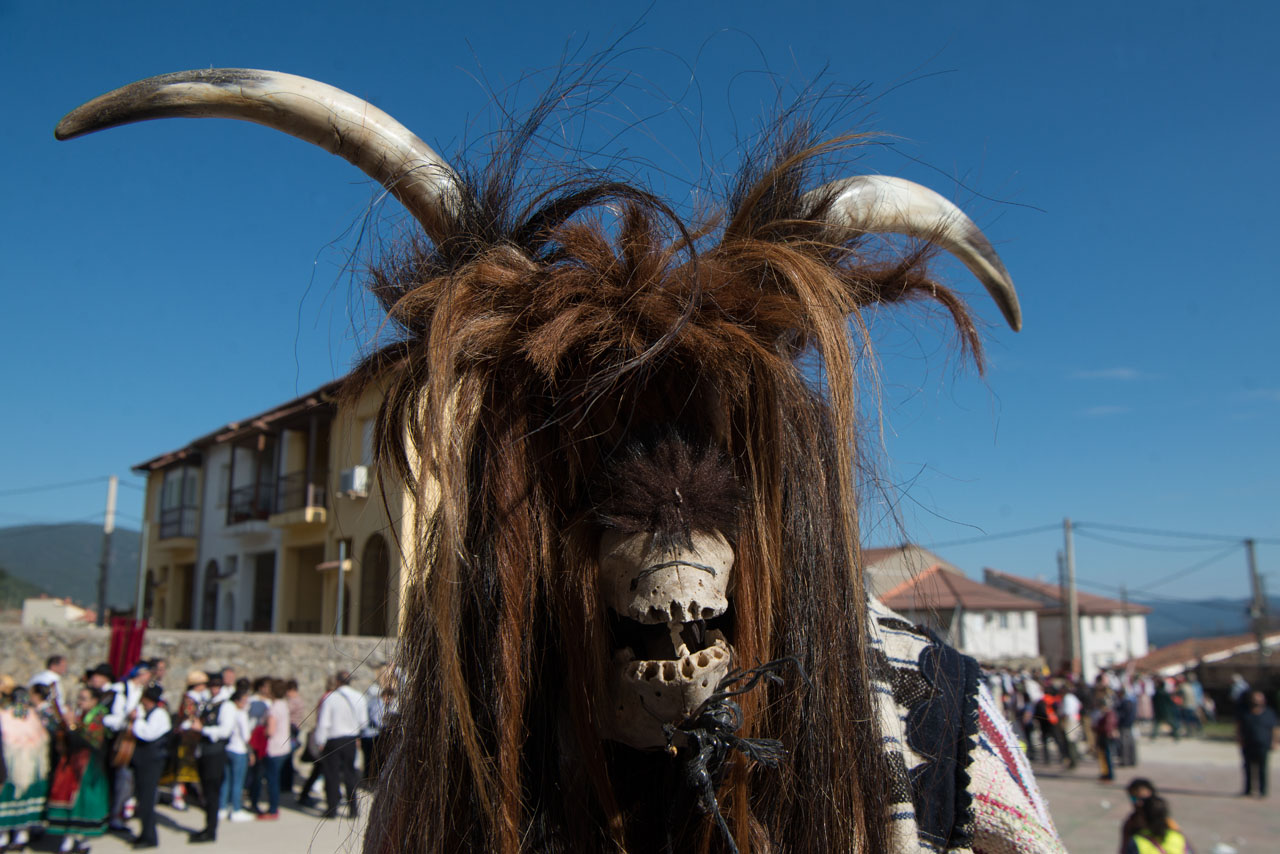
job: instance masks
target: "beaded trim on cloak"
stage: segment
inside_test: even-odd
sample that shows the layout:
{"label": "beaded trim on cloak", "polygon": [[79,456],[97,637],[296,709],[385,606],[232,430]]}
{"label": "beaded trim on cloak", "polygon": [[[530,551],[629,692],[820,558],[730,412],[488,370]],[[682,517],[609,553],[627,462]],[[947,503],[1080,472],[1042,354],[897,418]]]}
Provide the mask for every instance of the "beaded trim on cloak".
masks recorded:
{"label": "beaded trim on cloak", "polygon": [[[991,750],[992,735],[1008,729],[1002,721],[992,720],[978,663],[947,645],[928,629],[915,626],[874,600],[869,604],[872,623],[870,647],[883,744],[890,766],[890,816],[895,852],[970,854],[1013,852],[1020,854],[1056,854],[1063,851],[1023,757]],[[1007,778],[1017,784],[998,788],[1007,795],[1004,812],[1019,817],[1016,826],[992,825],[992,806],[983,798],[991,785]]]}

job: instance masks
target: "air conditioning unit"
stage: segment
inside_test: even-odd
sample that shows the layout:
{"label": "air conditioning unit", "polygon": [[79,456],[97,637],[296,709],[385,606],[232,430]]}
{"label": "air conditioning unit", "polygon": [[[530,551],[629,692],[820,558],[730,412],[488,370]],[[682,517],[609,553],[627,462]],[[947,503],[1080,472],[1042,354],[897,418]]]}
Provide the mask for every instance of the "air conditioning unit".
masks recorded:
{"label": "air conditioning unit", "polygon": [[362,465],[358,465],[341,471],[340,478],[339,493],[348,497],[368,497],[369,467]]}

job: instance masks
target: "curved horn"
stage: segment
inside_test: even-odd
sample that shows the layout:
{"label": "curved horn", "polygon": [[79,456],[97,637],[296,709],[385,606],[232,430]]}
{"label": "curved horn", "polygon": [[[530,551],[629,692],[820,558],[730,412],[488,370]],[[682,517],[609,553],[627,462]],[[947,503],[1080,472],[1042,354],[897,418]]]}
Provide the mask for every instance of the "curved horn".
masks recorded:
{"label": "curved horn", "polygon": [[447,236],[460,201],[459,181],[453,169],[422,140],[377,107],[340,89],[304,77],[255,69],[207,69],[172,73],[144,79],[95,98],[67,114],[55,128],[55,138],[62,140],[133,122],[170,117],[217,117],[247,120],[274,128],[319,146],[348,160],[382,185],[404,205],[434,240]]}
{"label": "curved horn", "polygon": [[854,177],[831,183],[810,193],[812,200],[831,199],[827,219],[837,224],[869,232],[902,234],[931,240],[957,257],[981,281],[997,304],[1011,328],[1018,332],[1021,327],[1021,312],[1013,282],[997,253],[978,227],[957,207],[941,195],[921,185],[896,177],[870,175]]}

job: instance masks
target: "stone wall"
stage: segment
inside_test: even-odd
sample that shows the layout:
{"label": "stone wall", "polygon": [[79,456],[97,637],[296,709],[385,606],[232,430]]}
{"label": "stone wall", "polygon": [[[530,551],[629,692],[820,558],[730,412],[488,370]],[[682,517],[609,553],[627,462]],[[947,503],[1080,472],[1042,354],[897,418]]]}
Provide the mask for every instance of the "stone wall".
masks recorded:
{"label": "stone wall", "polygon": [[[302,699],[310,705],[320,698],[326,677],[341,669],[353,673],[353,686],[363,691],[369,684],[376,666],[392,657],[396,639],[364,637],[204,631],[148,630],[144,639],[143,658],[164,657],[168,662],[168,674],[163,683],[170,697],[184,686],[187,671],[196,667],[209,673],[230,665],[241,676],[255,677],[261,675],[298,679]],[[15,625],[0,626],[0,673],[11,675],[21,685],[44,668],[47,656],[61,653],[69,658],[71,682],[77,684],[85,670],[108,659],[109,630],[94,628],[26,628]]]}

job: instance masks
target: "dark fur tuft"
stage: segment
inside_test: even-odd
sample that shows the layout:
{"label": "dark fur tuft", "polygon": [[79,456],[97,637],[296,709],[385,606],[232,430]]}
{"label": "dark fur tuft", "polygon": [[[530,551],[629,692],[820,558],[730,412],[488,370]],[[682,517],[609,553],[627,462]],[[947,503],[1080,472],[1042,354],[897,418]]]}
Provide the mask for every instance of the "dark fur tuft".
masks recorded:
{"label": "dark fur tuft", "polygon": [[595,484],[589,495],[593,520],[600,526],[628,533],[648,532],[654,534],[659,548],[674,545],[691,547],[691,533],[718,531],[731,539],[737,528],[741,491],[725,453],[707,444],[695,444],[677,433],[670,433],[655,440],[635,442],[607,466],[604,477]]}

